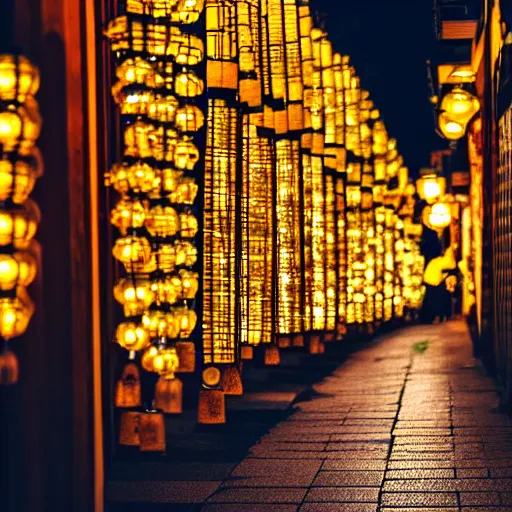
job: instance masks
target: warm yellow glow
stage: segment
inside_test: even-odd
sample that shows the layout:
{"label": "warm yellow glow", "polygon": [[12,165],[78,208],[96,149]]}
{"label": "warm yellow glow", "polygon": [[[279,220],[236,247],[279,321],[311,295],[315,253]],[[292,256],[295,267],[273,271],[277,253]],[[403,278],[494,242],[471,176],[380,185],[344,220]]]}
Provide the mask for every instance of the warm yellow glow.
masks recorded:
{"label": "warm yellow glow", "polygon": [[3,53],[0,57],[0,100],[7,102],[12,102],[16,100],[20,103],[24,102],[27,96],[34,96],[38,91],[40,82],[38,68],[24,56],[17,56]]}
{"label": "warm yellow glow", "polygon": [[5,201],[11,198],[14,203],[20,204],[26,201],[33,189],[37,178],[41,175],[41,168],[40,155],[34,152],[32,158],[28,161],[22,160],[18,160],[14,163],[10,160],[6,159],[0,160],[0,201]]}
{"label": "warm yellow glow", "polygon": [[442,203],[437,203],[432,206],[431,211],[429,215],[429,221],[432,227],[439,229],[443,229],[448,226],[451,222],[451,211],[449,205]]}
{"label": "warm yellow glow", "polygon": [[180,219],[178,213],[174,208],[167,206],[155,205],[147,214],[145,221],[146,228],[152,237],[166,238],[174,235],[180,230]]}
{"label": "warm yellow glow", "polygon": [[40,212],[36,203],[29,199],[24,204],[12,209],[0,209],[0,246],[8,245],[12,243],[17,247],[26,248],[35,235],[40,221]]}
{"label": "warm yellow glow", "polygon": [[456,87],[442,98],[440,106],[441,111],[446,112],[449,117],[454,120],[466,124],[480,108],[480,105],[478,99],[470,93],[460,87]]}
{"label": "warm yellow glow", "polygon": [[166,379],[173,379],[179,366],[179,358],[175,347],[163,347],[158,349],[156,354],[152,358],[151,364],[153,371]]}
{"label": "warm yellow glow", "polygon": [[129,351],[139,351],[144,349],[149,345],[150,341],[147,331],[142,326],[132,322],[126,322],[119,324],[116,334],[116,340],[119,345]]}
{"label": "warm yellow glow", "polygon": [[441,113],[438,118],[438,125],[440,130],[444,137],[450,140],[458,140],[463,137],[465,132],[466,126],[457,121],[453,120],[445,113]]}

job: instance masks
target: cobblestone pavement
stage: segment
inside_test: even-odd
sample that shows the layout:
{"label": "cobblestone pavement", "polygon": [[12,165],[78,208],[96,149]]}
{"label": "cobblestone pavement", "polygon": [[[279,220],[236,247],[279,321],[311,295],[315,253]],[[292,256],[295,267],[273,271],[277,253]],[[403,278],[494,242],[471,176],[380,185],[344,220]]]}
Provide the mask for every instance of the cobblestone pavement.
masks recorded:
{"label": "cobblestone pavement", "polygon": [[[249,454],[213,492],[201,509],[206,512],[229,511],[371,512],[418,511],[455,512],[512,511],[512,419],[497,411],[498,397],[493,380],[486,376],[472,357],[468,332],[463,322],[455,321],[443,325],[411,327],[388,335],[352,356],[331,375],[314,387],[316,393],[310,400],[295,404],[293,414],[276,426],[251,449]],[[428,340],[428,347],[423,352],[414,346]]]}

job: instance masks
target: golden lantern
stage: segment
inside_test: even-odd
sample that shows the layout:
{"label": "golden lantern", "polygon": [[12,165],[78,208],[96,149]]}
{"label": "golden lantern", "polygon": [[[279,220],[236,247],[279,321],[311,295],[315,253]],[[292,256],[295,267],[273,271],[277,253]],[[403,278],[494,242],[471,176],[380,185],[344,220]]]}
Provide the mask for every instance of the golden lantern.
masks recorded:
{"label": "golden lantern", "polygon": [[28,159],[19,159],[13,162],[11,159],[4,159],[0,160],[0,201],[5,201],[10,199],[15,203],[20,204],[25,202],[32,191],[34,187],[36,179],[41,176],[42,168],[39,152],[32,152],[33,156]]}
{"label": "golden lantern", "polygon": [[443,230],[450,225],[452,219],[450,206],[445,203],[435,203],[432,207],[428,217],[429,223],[433,228],[439,231]]}
{"label": "golden lantern", "polygon": [[19,286],[16,290],[16,295],[13,297],[4,297],[0,298],[0,336],[6,340],[20,336],[25,332],[35,309],[34,305],[31,300],[24,287]]}
{"label": "golden lantern", "polygon": [[111,212],[111,224],[118,228],[118,229],[122,235],[126,235],[129,229],[139,228],[143,226],[146,220],[147,208],[140,200],[121,199],[116,205],[114,209]]}
{"label": "golden lantern", "polygon": [[[155,357],[158,353],[158,349],[156,345],[152,345],[144,351],[141,357],[141,365],[144,370],[150,372],[155,372],[154,368],[153,363]],[[158,336],[163,336],[162,334]],[[143,322],[144,324],[144,319]]]}
{"label": "golden lantern", "polygon": [[149,80],[153,78],[155,74],[155,71],[151,63],[138,56],[134,58],[128,58],[116,67],[115,73],[121,85],[127,85],[135,83],[148,85]]}
{"label": "golden lantern", "polygon": [[181,182],[183,176],[183,172],[172,168],[165,168],[158,172],[158,176],[154,183],[154,188],[151,192],[151,197],[158,199],[162,193],[170,194],[176,191],[178,187]]}
{"label": "golden lantern", "polygon": [[40,212],[36,203],[29,199],[23,204],[7,209],[0,209],[0,246],[4,246],[12,244],[20,248],[26,247],[35,235],[40,221]]}
{"label": "golden lantern", "polygon": [[139,279],[123,278],[118,281],[114,288],[114,296],[117,301],[123,305],[125,317],[139,316],[144,313],[154,300],[154,293],[151,287],[151,283],[145,279]]}
{"label": "golden lantern", "polygon": [[444,195],[446,190],[446,179],[432,174],[431,174],[420,177],[416,182],[418,195],[419,195],[421,199],[426,200],[430,205]]}
{"label": "golden lantern", "polygon": [[140,351],[148,347],[150,340],[148,333],[143,326],[133,322],[124,322],[118,325],[116,333],[116,340],[119,345],[129,351]]}
{"label": "golden lantern", "polygon": [[166,337],[170,339],[177,339],[180,334],[180,324],[176,319],[174,313],[166,313],[166,312],[154,309],[149,309],[144,315],[141,321],[142,325],[148,332],[152,338],[159,338]]}
{"label": "golden lantern", "polygon": [[119,104],[121,114],[126,115],[142,115],[147,114],[151,104],[152,106],[155,100],[153,95],[147,91],[134,92],[126,93],[122,91],[116,93],[115,98],[116,103]]}
{"label": "golden lantern", "polygon": [[464,124],[467,124],[480,108],[479,99],[461,87],[458,86],[454,88],[442,98],[440,109],[448,114],[453,119],[459,121]]}
{"label": "golden lantern", "polygon": [[188,270],[181,270],[180,273],[182,288],[181,299],[194,299],[197,293],[199,286],[199,277],[197,273],[186,271]]}
{"label": "golden lantern", "polygon": [[[113,248],[113,256],[119,261],[129,268],[134,264],[147,264],[151,258],[151,246],[148,240],[144,237],[128,236],[117,239]],[[0,226],[1,224],[1,216],[0,218]]]}
{"label": "golden lantern", "polygon": [[204,122],[204,115],[201,109],[192,105],[188,105],[179,109],[176,114],[176,125],[178,129],[182,132],[196,132],[203,126]]}
{"label": "golden lantern", "polygon": [[169,199],[172,203],[176,203],[188,205],[192,205],[196,199],[199,189],[199,188],[194,178],[185,177],[180,180],[180,184],[177,186],[176,190],[169,195]]}
{"label": "golden lantern", "polygon": [[27,287],[32,283],[35,278],[37,271],[37,266],[35,257],[29,251],[20,251],[13,254],[0,254],[0,290],[11,290],[17,286]]}
{"label": "golden lantern", "polygon": [[438,124],[439,130],[442,135],[449,140],[458,140],[463,137],[466,132],[467,126],[476,113],[480,110],[480,103],[478,98],[460,86],[456,86],[449,92],[443,96],[439,107]]}
{"label": "golden lantern", "polygon": [[180,233],[181,237],[186,238],[194,238],[197,233],[199,228],[197,219],[192,212],[188,211],[186,212],[182,212],[179,217],[180,219]]}
{"label": "golden lantern", "polygon": [[156,205],[150,209],[146,217],[145,224],[146,228],[152,237],[157,237],[164,238],[175,235],[180,230],[180,219],[176,210],[169,206]]}
{"label": "golden lantern", "polygon": [[190,267],[194,265],[197,261],[198,254],[197,249],[191,242],[187,241],[178,241],[175,243],[176,255],[176,265],[180,266],[183,265]]}
{"label": "golden lantern", "polygon": [[438,125],[440,130],[444,137],[450,140],[458,140],[464,136],[465,130],[465,126],[461,122],[451,119],[447,113],[441,113],[438,117]]}
{"label": "golden lantern", "polygon": [[152,360],[152,367],[154,372],[157,373],[162,377],[169,380],[174,378],[179,365],[179,358],[175,347],[160,347]]}
{"label": "golden lantern", "polygon": [[130,165],[125,163],[121,164],[115,164],[107,176],[108,182],[116,191],[122,194],[132,191],[146,193],[151,191],[154,187],[157,176],[157,171],[147,164],[140,162]]}
{"label": "golden lantern", "polygon": [[194,330],[197,324],[197,315],[193,309],[182,308],[176,310],[176,318],[179,322],[180,334],[180,338],[185,339],[189,338]]}
{"label": "golden lantern", "polygon": [[157,95],[152,102],[150,97],[150,99],[147,111],[149,119],[165,123],[172,123],[176,118],[179,106],[179,102],[173,95]]}
{"label": "golden lantern", "polygon": [[38,68],[28,59],[22,55],[0,54],[0,100],[4,102],[15,102],[22,103],[26,100],[27,96],[33,96],[37,93],[40,83]]}
{"label": "golden lantern", "polygon": [[176,248],[174,245],[161,243],[158,247],[153,253],[154,259],[155,257],[156,266],[159,270],[165,273],[171,273],[175,269],[176,265]]}
{"label": "golden lantern", "polygon": [[192,171],[199,159],[199,150],[190,137],[183,137],[178,143],[175,148],[174,157],[174,162],[177,168]]}
{"label": "golden lantern", "polygon": [[200,78],[192,71],[185,71],[178,74],[175,79],[175,90],[178,95],[184,97],[196,97],[202,95],[204,91],[204,81]]}
{"label": "golden lantern", "polygon": [[181,295],[182,291],[182,283],[180,278],[174,275],[172,276],[169,275],[164,277],[153,280],[151,284],[151,289],[155,296],[155,302],[162,304],[168,303],[169,304],[175,304]]}
{"label": "golden lantern", "polygon": [[40,116],[37,102],[29,95],[23,104],[16,109],[13,107],[8,107],[4,110],[0,110],[0,143],[5,153],[16,151],[21,155],[28,156],[33,149],[35,142],[40,134],[42,121]]}

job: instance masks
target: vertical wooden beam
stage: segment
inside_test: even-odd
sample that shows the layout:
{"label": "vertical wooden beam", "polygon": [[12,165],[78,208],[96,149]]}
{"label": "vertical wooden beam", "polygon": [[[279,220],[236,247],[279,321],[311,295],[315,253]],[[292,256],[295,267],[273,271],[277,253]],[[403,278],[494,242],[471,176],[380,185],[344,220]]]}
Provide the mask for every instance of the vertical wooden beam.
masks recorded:
{"label": "vertical wooden beam", "polygon": [[101,402],[96,402],[99,384],[99,337],[97,216],[97,175],[88,171],[96,170],[95,131],[94,60],[89,60],[95,49],[94,38],[88,30],[94,22],[92,0],[15,0],[15,41],[41,70],[41,89],[37,97],[44,122],[39,144],[45,163],[45,174],[38,182],[34,196],[42,211],[42,222],[37,238],[42,247],[39,279],[30,292],[36,303],[37,312],[25,339],[19,340],[15,347],[20,358],[21,373],[17,409],[12,402],[6,413],[15,417],[21,431],[13,436],[13,445],[9,454],[10,462],[17,451],[24,456],[14,462],[16,480],[11,478],[9,507],[6,512],[25,510],[33,512],[52,510],[95,511],[100,500],[102,484],[94,481],[95,469],[102,482],[100,419]]}

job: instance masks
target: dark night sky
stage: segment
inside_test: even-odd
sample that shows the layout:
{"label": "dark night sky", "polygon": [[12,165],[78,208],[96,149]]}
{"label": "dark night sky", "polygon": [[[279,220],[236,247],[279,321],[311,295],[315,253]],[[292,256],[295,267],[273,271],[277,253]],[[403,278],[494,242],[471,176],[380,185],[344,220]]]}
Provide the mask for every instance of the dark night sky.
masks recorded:
{"label": "dark night sky", "polygon": [[430,150],[445,146],[440,138],[435,134],[432,109],[428,99],[426,60],[432,57],[434,42],[432,0],[310,0],[312,11],[318,11],[336,51],[349,55],[364,88],[368,89],[387,126],[390,136],[398,139],[398,146],[412,175],[416,175],[419,168],[429,165]]}

